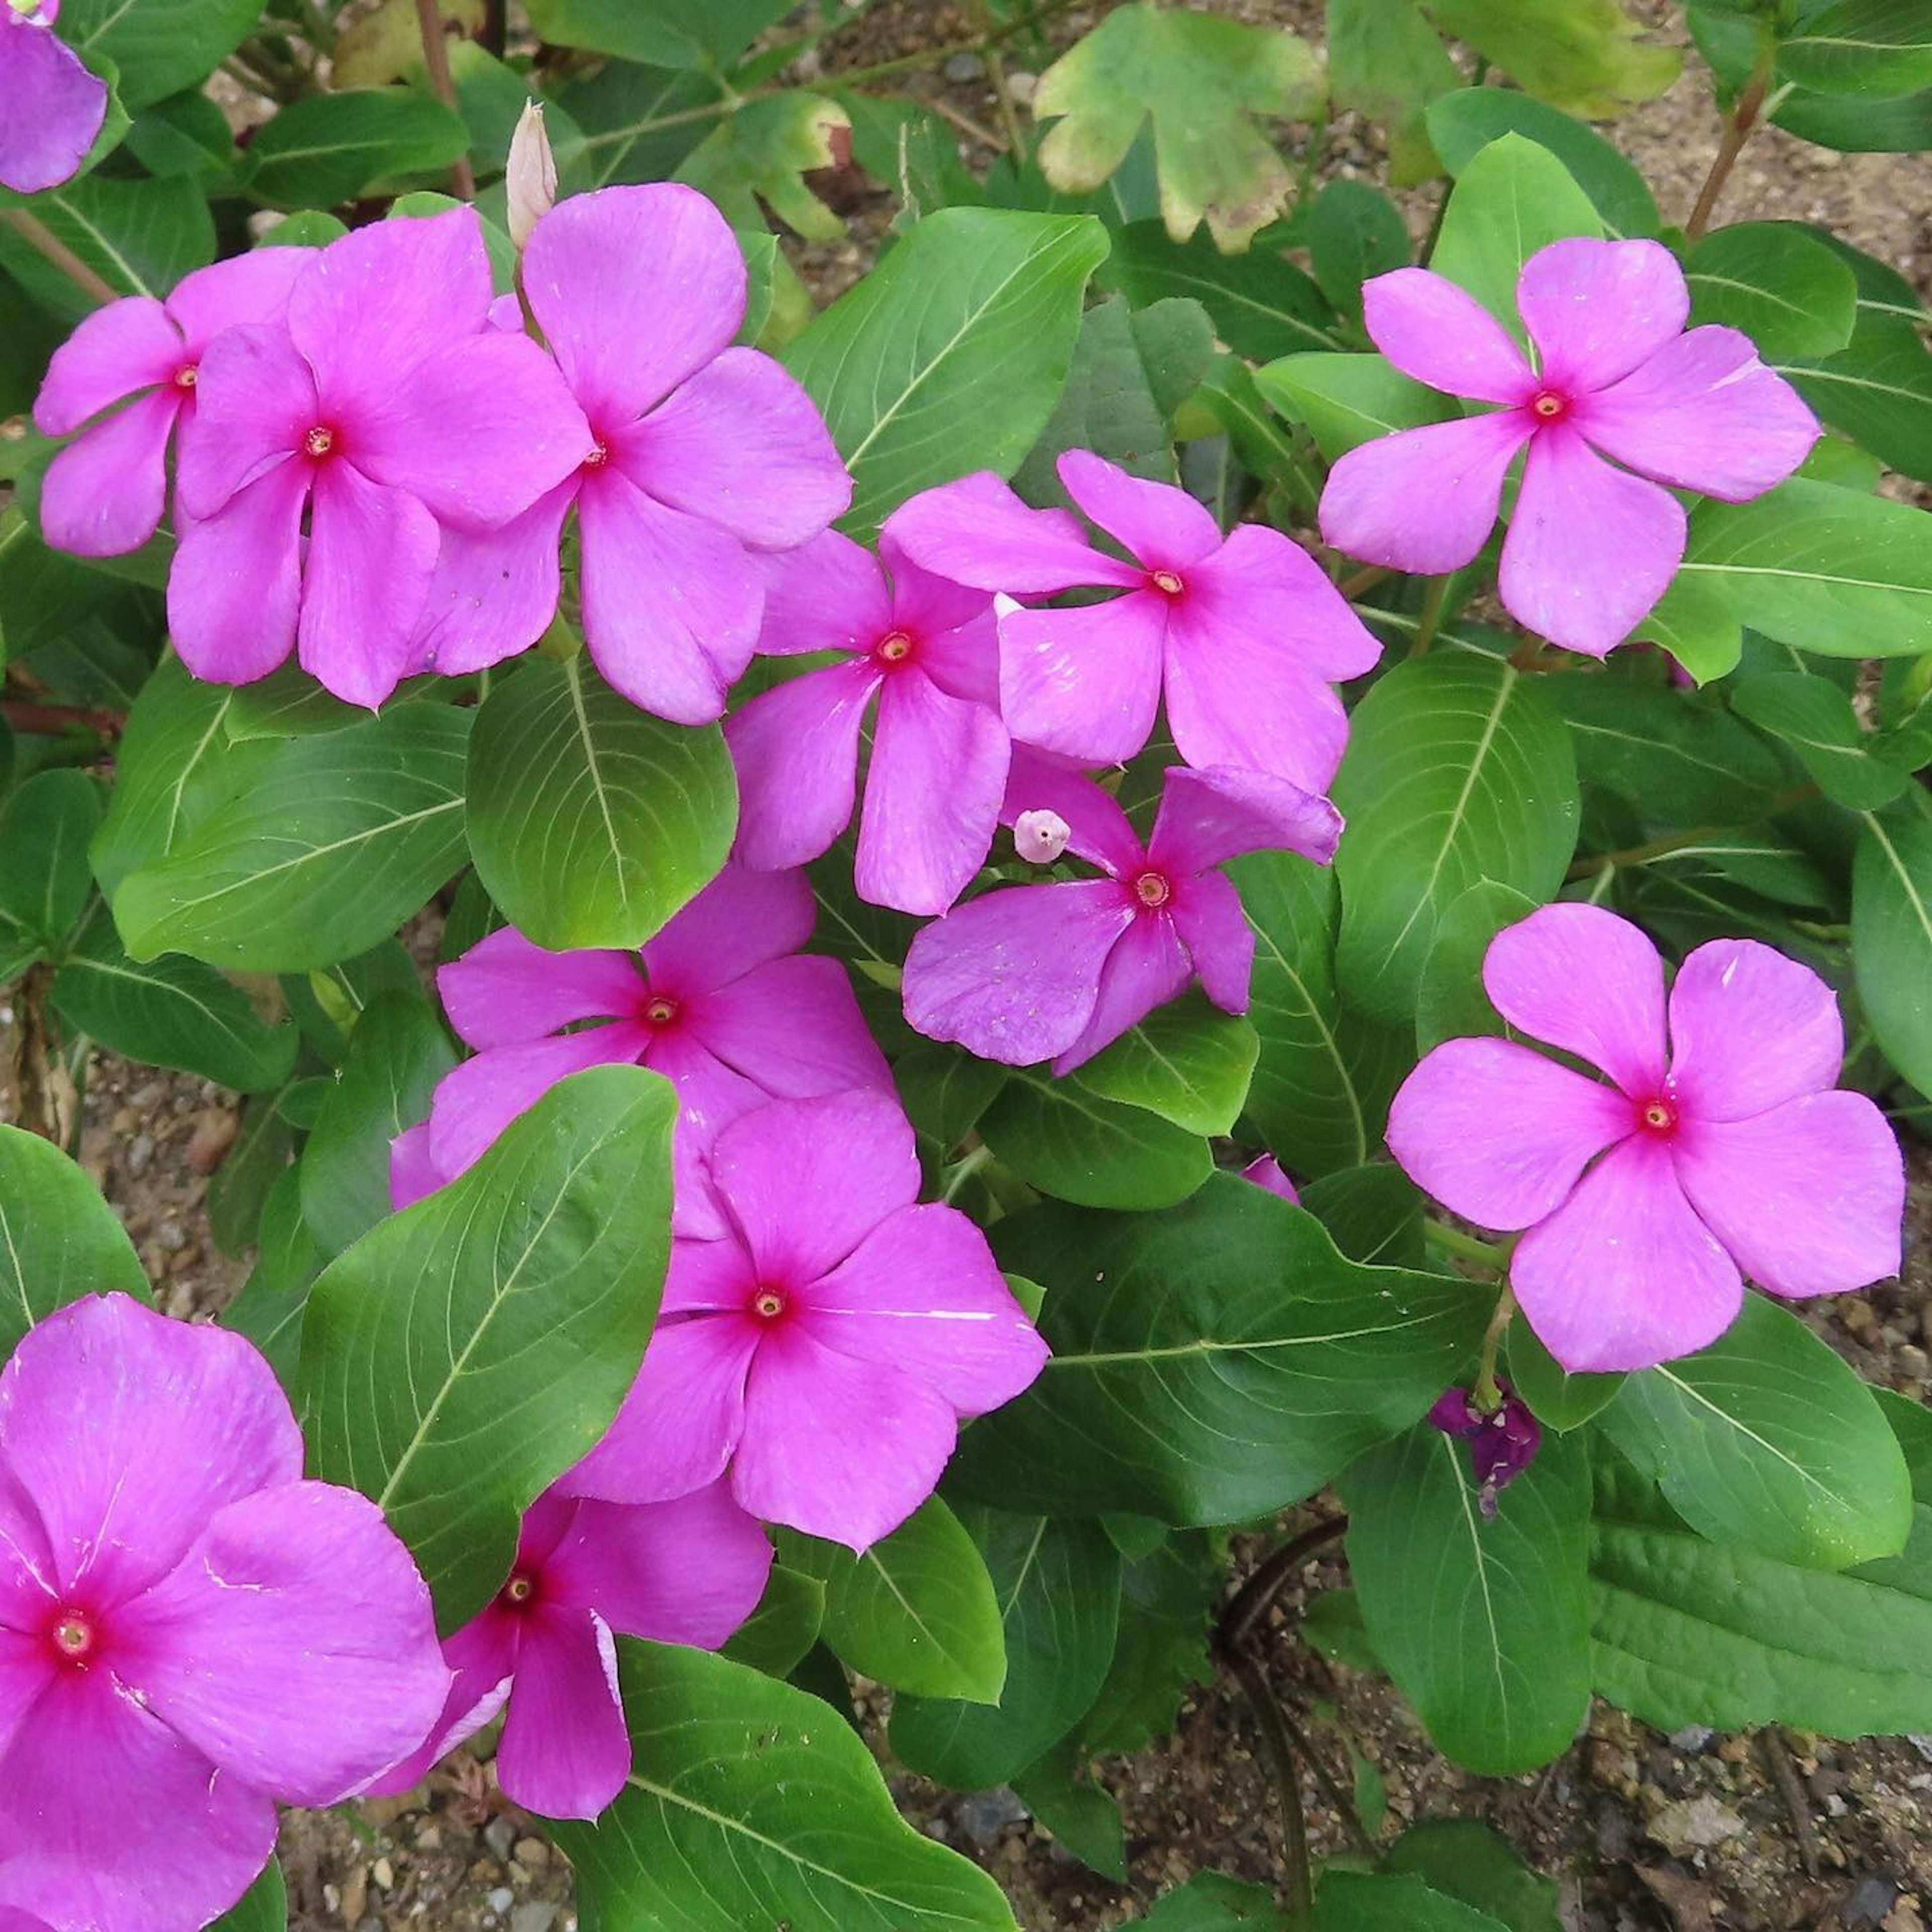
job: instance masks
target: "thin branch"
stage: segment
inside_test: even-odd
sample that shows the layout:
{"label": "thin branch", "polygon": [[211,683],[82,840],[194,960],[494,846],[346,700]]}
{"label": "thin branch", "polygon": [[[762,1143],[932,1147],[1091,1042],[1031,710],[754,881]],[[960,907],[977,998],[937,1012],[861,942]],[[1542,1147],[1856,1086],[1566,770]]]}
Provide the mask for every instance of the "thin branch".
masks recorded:
{"label": "thin branch", "polygon": [[117,711],[10,699],[0,700],[0,717],[13,729],[32,735],[60,736],[78,726],[112,738],[125,728],[125,714]]}
{"label": "thin branch", "polygon": [[1790,788],[1774,797],[1761,813],[1751,820],[1726,824],[1706,824],[1636,845],[1580,858],[1569,868],[1565,880],[1572,882],[1595,877],[1599,872],[1643,865],[1712,840],[1748,831],[1765,820],[1818,796],[1818,788],[1812,783]]}
{"label": "thin branch", "polygon": [[1257,1630],[1263,1617],[1286,1585],[1318,1550],[1343,1534],[1348,1528],[1348,1516],[1342,1515],[1326,1520],[1290,1539],[1260,1564],[1229,1601],[1220,1620],[1216,1640],[1224,1649],[1231,1651],[1246,1643]]}
{"label": "thin branch", "polygon": [[1300,1793],[1299,1770],[1291,1739],[1280,1707],[1256,1661],[1249,1654],[1238,1653],[1228,1658],[1228,1665],[1243,1688],[1260,1726],[1277,1787],[1282,1826],[1288,1911],[1294,1923],[1306,1924],[1312,1908],[1312,1874],[1304,1810]]}
{"label": "thin branch", "polygon": [[33,248],[98,304],[118,300],[124,291],[116,289],[78,256],[35,215],[22,206],[0,207],[0,220],[12,228]]}
{"label": "thin branch", "polygon": [[[439,0],[416,0],[416,10],[427,70],[432,88],[439,99],[454,112],[458,106]],[[458,156],[452,166],[452,184],[460,199],[473,201],[477,190],[475,174],[466,151]]]}
{"label": "thin branch", "polygon": [[1685,226],[1686,239],[1694,244],[1707,231],[1718,203],[1744,145],[1759,122],[1770,82],[1776,48],[1767,38],[1753,73],[1725,120],[1719,146]]}

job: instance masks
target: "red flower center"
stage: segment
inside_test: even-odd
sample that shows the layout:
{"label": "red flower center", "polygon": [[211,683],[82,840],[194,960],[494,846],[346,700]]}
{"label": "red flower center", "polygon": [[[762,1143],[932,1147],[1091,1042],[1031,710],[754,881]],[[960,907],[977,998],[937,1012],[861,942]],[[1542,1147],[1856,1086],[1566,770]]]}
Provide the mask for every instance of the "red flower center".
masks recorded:
{"label": "red flower center", "polygon": [[604,441],[599,440],[593,442],[590,451],[583,459],[581,467],[586,470],[600,470],[609,460],[609,448]]}
{"label": "red flower center", "polygon": [[84,1664],[96,1649],[100,1636],[94,1620],[84,1611],[69,1606],[61,1610],[48,1632],[56,1654],[64,1661],[74,1666]]}
{"label": "red flower center", "polygon": [[1184,580],[1178,573],[1170,569],[1161,568],[1150,572],[1150,581],[1154,587],[1171,598],[1181,595],[1184,589]]}
{"label": "red flower center", "polygon": [[679,1011],[678,1001],[667,996],[659,995],[650,998],[644,1009],[644,1018],[652,1026],[663,1027],[674,1020]]}
{"label": "red flower center", "polygon": [[759,1288],[754,1294],[751,1304],[752,1311],[760,1318],[767,1322],[776,1320],[784,1313],[788,1306],[787,1297],[780,1291],[767,1285]]}
{"label": "red flower center", "polygon": [[1166,876],[1159,872],[1150,869],[1139,873],[1132,881],[1132,890],[1141,904],[1149,908],[1156,908],[1166,904],[1172,896],[1172,886]]}
{"label": "red flower center", "polygon": [[529,1605],[535,1598],[537,1587],[536,1577],[528,1574],[520,1570],[513,1572],[503,1588],[502,1594],[504,1602],[511,1607],[521,1609]]}
{"label": "red flower center", "polygon": [[874,647],[873,655],[880,664],[888,666],[896,666],[904,664],[910,658],[914,648],[913,639],[903,630],[895,629],[882,638]]}
{"label": "red flower center", "polygon": [[318,424],[309,428],[304,439],[304,447],[308,455],[312,458],[319,460],[328,457],[335,448],[338,433],[332,425]]}
{"label": "red flower center", "polygon": [[193,363],[185,363],[177,368],[172,379],[174,386],[184,391],[193,389],[198,379],[198,366]]}
{"label": "red flower center", "polygon": [[1678,1123],[1678,1112],[1675,1102],[1669,1098],[1658,1096],[1643,1104],[1639,1110],[1639,1122],[1643,1130],[1657,1136],[1667,1136],[1672,1132]]}
{"label": "red flower center", "polygon": [[1552,423],[1561,419],[1569,412],[1569,398],[1558,391],[1546,388],[1538,392],[1532,399],[1529,406],[1532,413],[1541,423]]}

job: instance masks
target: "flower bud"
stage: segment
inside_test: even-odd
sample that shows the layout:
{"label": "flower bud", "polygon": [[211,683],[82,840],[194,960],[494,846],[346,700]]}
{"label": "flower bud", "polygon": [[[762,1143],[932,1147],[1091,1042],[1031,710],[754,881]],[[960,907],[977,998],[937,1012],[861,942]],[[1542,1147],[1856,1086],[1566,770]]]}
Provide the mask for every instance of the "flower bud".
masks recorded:
{"label": "flower bud", "polygon": [[1054,862],[1065,850],[1070,837],[1070,827],[1064,818],[1050,809],[1028,810],[1018,815],[1012,831],[1018,856],[1031,864],[1046,866]]}
{"label": "flower bud", "polygon": [[524,250],[537,223],[556,203],[558,180],[555,159],[546,130],[542,106],[527,101],[514,134],[508,157],[506,178],[508,230],[518,250]]}
{"label": "flower bud", "polygon": [[1527,1406],[1500,1381],[1496,1384],[1502,1400],[1487,1412],[1478,1408],[1469,1390],[1452,1388],[1431,1408],[1427,1420],[1439,1431],[1468,1442],[1480,1512],[1486,1519],[1497,1514],[1497,1494],[1530,1466],[1540,1445],[1540,1427]]}

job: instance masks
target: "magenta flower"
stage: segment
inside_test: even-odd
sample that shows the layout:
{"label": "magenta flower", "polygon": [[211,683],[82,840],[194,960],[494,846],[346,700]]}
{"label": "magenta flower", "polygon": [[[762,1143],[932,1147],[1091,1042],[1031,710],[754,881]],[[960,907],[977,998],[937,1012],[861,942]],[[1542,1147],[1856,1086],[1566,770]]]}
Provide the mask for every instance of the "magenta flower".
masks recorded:
{"label": "magenta flower", "polygon": [[950,1206],[916,1204],[921,1182],[912,1129],[891,1097],[858,1091],[812,1100],[774,1102],[724,1129],[710,1158],[712,1181],[726,1209],[718,1239],[676,1240],[659,1322],[639,1377],[608,1436],[559,1487],[618,1502],[650,1501],[686,1492],[728,1473],[731,1493],[752,1514],[862,1550],[897,1527],[932,1491],[956,1443],[958,1420],[995,1409],[1033,1382],[1048,1351],[1010,1293],[978,1227]]}
{"label": "magenta flower", "polygon": [[33,194],[64,183],[76,172],[102,130],[110,90],[52,31],[61,0],[0,0],[0,184],[19,194]]}
{"label": "magenta flower", "polygon": [[[48,436],[83,432],[49,465],[42,487],[42,530],[50,544],[84,556],[110,556],[139,548],[157,530],[166,502],[167,445],[178,424],[182,448],[194,435],[200,361],[216,334],[234,324],[279,322],[294,280],[314,256],[314,249],[267,246],[184,276],[165,302],[129,296],[88,315],[54,354],[33,410],[35,427]],[[105,417],[101,412],[124,400],[128,406]]]}
{"label": "magenta flower", "polygon": [[1242,1169],[1243,1177],[1294,1205],[1300,1205],[1300,1193],[1272,1154],[1262,1154]]}
{"label": "magenta flower", "polygon": [[370,1788],[377,1793],[404,1792],[418,1783],[432,1766],[506,1708],[496,1766],[500,1787],[513,1802],[546,1817],[592,1819],[617,1797],[632,1768],[632,1747],[617,1686],[614,1635],[716,1649],[758,1606],[772,1562],[772,1547],[760,1525],[735,1504],[722,1482],[671,1500],[631,1506],[548,1492],[526,1514],[512,1570],[490,1605],[450,1638],[444,1652],[455,1674],[441,1716],[423,1748]]}
{"label": "magenta flower", "polygon": [[1346,717],[1330,683],[1370,670],[1380,647],[1318,566],[1285,535],[1262,524],[1241,524],[1224,540],[1210,513],[1183,489],[1136,478],[1090,452],[1072,450],[1059,458],[1060,480],[1089,518],[1133,554],[1131,562],[1094,548],[1068,512],[1032,510],[990,472],[976,474],[911,499],[889,519],[886,532],[915,563],[946,578],[1020,598],[1087,587],[1118,588],[1124,596],[1067,610],[1002,607],[1000,623],[1001,709],[1012,737],[1081,764],[1108,764],[1132,758],[1148,740],[1163,689],[1174,745],[1190,765],[1245,766],[1320,792],[1333,777],[1346,740]]}
{"label": "magenta flower", "polygon": [[868,1086],[891,1092],[891,1074],[862,1018],[842,964],[799,953],[814,926],[814,900],[802,873],[754,873],[731,865],[638,952],[602,950],[549,952],[507,927],[493,933],[438,973],[438,988],[452,1026],[477,1052],[440,1083],[428,1122],[400,1137],[392,1155],[392,1185],[398,1208],[467,1169],[516,1116],[566,1076],[594,1065],[632,1062],[650,1067],[672,1081],[681,1102],[676,1136],[680,1226],[700,1227],[706,1195],[695,1166],[722,1125],[774,1097],[800,1098]]}
{"label": "magenta flower", "polygon": [[1575,238],[1550,244],[1525,263],[1517,284],[1517,306],[1538,358],[1534,368],[1497,320],[1456,284],[1427,270],[1402,268],[1364,284],[1366,324],[1378,349],[1402,372],[1440,391],[1500,406],[1494,411],[1384,436],[1348,452],[1334,465],[1319,507],[1324,538],[1353,556],[1406,571],[1436,575],[1461,568],[1479,554],[1498,517],[1505,471],[1526,448],[1522,483],[1501,556],[1500,591],[1504,604],[1523,626],[1562,646],[1601,658],[1628,634],[1664,592],[1683,559],[1686,514],[1665,484],[1734,502],[1761,495],[1796,471],[1820,434],[1816,420],[1790,385],[1760,363],[1750,339],[1734,328],[1705,326],[1684,332],[1690,304],[1682,268],[1658,242]]}
{"label": "magenta flower", "polygon": [[194,521],[182,535],[167,587],[170,628],[184,662],[197,676],[238,684],[266,675],[298,645],[301,664],[346,702],[377,706],[413,663],[410,647],[435,568],[442,524],[472,530],[507,522],[576,468],[591,442],[588,428],[553,364],[532,341],[489,327],[490,270],[476,214],[467,207],[427,219],[394,219],[357,230],[316,253],[290,290],[286,327],[245,325],[222,331],[200,359],[194,434],[184,440],[177,478],[178,504]]}
{"label": "magenta flower", "polygon": [[1246,1011],[1255,940],[1234,887],[1217,868],[1243,852],[1286,848],[1326,863],[1339,841],[1342,822],[1332,805],[1282,779],[1246,770],[1170,768],[1150,842],[1144,848],[1119,805],[1096,783],[1031,758],[1016,758],[1004,815],[1052,809],[1070,828],[1067,851],[1100,868],[1104,878],[1003,887],[960,906],[916,935],[904,963],[903,1006],[908,1023],[927,1037],[958,1042],[980,1057],[1018,1066],[1052,1058],[1056,1075],[1077,1067],[1198,977],[1208,997],[1228,1012]]}
{"label": "magenta flower", "polygon": [[1760,944],[1738,939],[1708,942],[1685,959],[1666,1000],[1662,964],[1649,939],[1625,920],[1588,904],[1547,906],[1499,934],[1486,955],[1483,982],[1495,1007],[1513,1028],[1602,1070],[1610,1084],[1600,1083],[1510,1040],[1454,1039],[1426,1054],[1395,1098],[1388,1132],[1391,1151],[1418,1184],[1459,1215],[1493,1230],[1528,1230],[1514,1250],[1510,1275],[1525,1316],[1554,1358],[1570,1371],[1638,1370],[1702,1348],[1726,1330],[1742,1306],[1741,1271],[1774,1294],[1795,1298],[1856,1289],[1897,1272],[1904,1182],[1898,1143],[1869,1098],[1833,1089],[1844,1053],[1835,996],[1814,973]]}
{"label": "magenta flower", "polygon": [[875,696],[878,700],[854,872],[861,898],[913,914],[934,915],[950,908],[985,859],[998,826],[1010,746],[999,714],[998,639],[990,593],[964,589],[912,566],[887,538],[878,557],[831,530],[767,564],[765,616],[758,650],[779,656],[836,650],[842,661],[803,674],[752,699],[726,722],[741,789],[738,856],[758,868],[799,866],[824,854],[850,820],[854,807],[860,730]]}
{"label": "magenta flower", "polygon": [[1472,1391],[1458,1388],[1447,1391],[1431,1408],[1426,1420],[1438,1431],[1468,1443],[1480,1514],[1486,1519],[1497,1515],[1498,1493],[1531,1465],[1540,1448],[1541,1429],[1533,1414],[1504,1383],[1497,1383],[1501,1400],[1487,1412],[1476,1406]]}
{"label": "magenta flower", "polygon": [[277,1837],[275,1801],[326,1806],[357,1790],[416,1746],[436,1714],[450,1681],[436,1646],[428,1591],[376,1504],[352,1491],[302,1479],[302,1439],[286,1399],[261,1355],[241,1336],[167,1319],[118,1294],[70,1304],[26,1335],[0,1378],[0,1856],[10,1889],[57,1923],[160,1932],[202,1924],[233,1904],[267,1862]]}
{"label": "magenta flower", "polygon": [[757,555],[789,549],[818,534],[850,504],[850,482],[815,406],[795,380],[768,356],[731,344],[746,308],[746,268],[731,228],[704,196],[679,184],[610,188],[567,200],[538,222],[522,260],[522,286],[530,307],[591,428],[589,453],[524,515],[484,538],[453,531],[447,539],[417,645],[426,664],[448,672],[476,670],[526,647],[546,628],[559,603],[559,542],[567,512],[578,510],[583,631],[590,655],[608,682],[641,707],[679,722],[700,724],[721,716],[728,688],[748,666],[759,631],[764,593]]}

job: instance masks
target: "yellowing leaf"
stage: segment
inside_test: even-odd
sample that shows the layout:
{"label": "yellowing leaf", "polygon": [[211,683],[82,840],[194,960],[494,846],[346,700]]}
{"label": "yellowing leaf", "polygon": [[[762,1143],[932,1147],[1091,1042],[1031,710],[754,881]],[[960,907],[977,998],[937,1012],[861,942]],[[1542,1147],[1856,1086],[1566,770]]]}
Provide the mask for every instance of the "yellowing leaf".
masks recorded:
{"label": "yellowing leaf", "polygon": [[1509,74],[1526,91],[1571,113],[1588,118],[1606,118],[1663,93],[1676,78],[1683,63],[1678,50],[1645,43],[1642,25],[1628,16],[1617,0],[1425,0],[1426,8],[1443,32],[1456,35]]}
{"label": "yellowing leaf", "polygon": [[[423,46],[416,0],[382,0],[375,10],[359,17],[343,32],[335,49],[330,85],[337,91],[379,86],[401,80],[423,64]],[[482,32],[485,10],[483,0],[439,0],[439,14],[446,28],[454,27],[472,38]]]}
{"label": "yellowing leaf", "polygon": [[735,227],[755,231],[765,226],[760,202],[802,238],[822,241],[841,238],[846,232],[844,221],[813,194],[801,178],[806,172],[836,165],[848,148],[850,120],[844,108],[820,96],[800,90],[748,102],[717,127],[678,168],[674,178],[699,189],[718,205]]}

